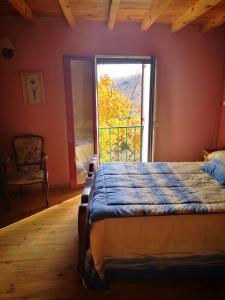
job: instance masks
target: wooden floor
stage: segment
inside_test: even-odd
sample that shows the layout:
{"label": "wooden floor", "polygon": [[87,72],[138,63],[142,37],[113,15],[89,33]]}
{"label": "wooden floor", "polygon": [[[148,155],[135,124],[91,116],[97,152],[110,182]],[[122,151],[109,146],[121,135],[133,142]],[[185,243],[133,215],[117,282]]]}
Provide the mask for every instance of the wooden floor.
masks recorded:
{"label": "wooden floor", "polygon": [[[45,210],[46,208],[45,200],[40,189],[36,186],[28,187],[30,186],[25,186],[22,195],[20,195],[18,188],[14,188],[14,189],[10,191],[11,201],[11,208],[12,209],[8,210],[6,201],[0,197],[0,228],[4,227],[13,223],[20,220],[35,214],[36,213]],[[74,191],[70,191],[68,187],[61,187],[63,188],[54,189],[50,190],[49,199],[49,206],[52,207],[55,205],[59,204],[66,200],[73,198],[76,196],[81,194],[82,190]]]}
{"label": "wooden floor", "polygon": [[[190,299],[225,299],[225,287],[222,282],[213,282],[209,280],[199,281],[178,281],[174,282],[164,281],[158,281],[134,283],[128,282],[125,283],[113,282],[110,287],[110,291],[92,291],[84,288],[80,277],[76,270],[77,256],[77,211],[80,198],[79,192],[55,191],[50,194],[50,202],[52,206],[45,210],[44,203],[43,199],[37,191],[30,195],[26,193],[23,198],[14,198],[11,212],[4,209],[4,202],[1,203],[0,256],[0,300],[12,299],[17,300],[27,299],[31,300],[36,299],[40,300],[101,299],[111,300],[118,299]],[[8,226],[4,226],[16,221],[16,222]]]}

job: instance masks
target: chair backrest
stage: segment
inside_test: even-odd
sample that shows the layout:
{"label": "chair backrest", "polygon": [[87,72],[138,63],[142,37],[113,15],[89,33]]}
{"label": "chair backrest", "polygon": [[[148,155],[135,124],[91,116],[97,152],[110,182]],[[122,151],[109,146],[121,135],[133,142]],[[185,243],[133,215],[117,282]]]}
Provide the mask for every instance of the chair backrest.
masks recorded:
{"label": "chair backrest", "polygon": [[25,134],[25,135],[15,137],[12,141],[13,151],[14,151],[15,161],[18,167],[20,166],[33,165],[41,165],[42,161],[42,157],[44,152],[44,138],[41,136],[29,134]]}

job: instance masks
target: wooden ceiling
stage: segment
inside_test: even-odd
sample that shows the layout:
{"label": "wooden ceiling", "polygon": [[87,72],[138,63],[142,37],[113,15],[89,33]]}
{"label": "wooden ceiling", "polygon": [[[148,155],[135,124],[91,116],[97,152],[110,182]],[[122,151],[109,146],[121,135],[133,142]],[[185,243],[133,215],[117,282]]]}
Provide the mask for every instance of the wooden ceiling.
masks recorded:
{"label": "wooden ceiling", "polygon": [[140,23],[140,30],[145,31],[149,29],[154,23],[167,23],[171,24],[171,30],[174,32],[179,30],[188,24],[198,24],[203,32],[211,30],[225,23],[225,0],[135,0],[47,0],[0,0],[0,15],[20,15],[28,22],[32,24],[36,24],[39,17],[64,17],[71,27],[76,26],[76,21],[83,20],[107,22],[109,29],[113,29],[117,21],[127,22],[136,22]]}

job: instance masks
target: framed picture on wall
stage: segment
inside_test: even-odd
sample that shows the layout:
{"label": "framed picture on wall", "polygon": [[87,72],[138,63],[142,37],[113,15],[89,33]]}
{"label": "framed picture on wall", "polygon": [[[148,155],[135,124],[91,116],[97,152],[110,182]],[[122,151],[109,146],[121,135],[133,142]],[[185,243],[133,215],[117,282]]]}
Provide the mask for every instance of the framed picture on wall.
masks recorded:
{"label": "framed picture on wall", "polygon": [[43,72],[37,71],[33,72],[20,72],[20,77],[22,86],[24,103],[27,104],[43,104],[46,102],[45,89],[43,74]]}

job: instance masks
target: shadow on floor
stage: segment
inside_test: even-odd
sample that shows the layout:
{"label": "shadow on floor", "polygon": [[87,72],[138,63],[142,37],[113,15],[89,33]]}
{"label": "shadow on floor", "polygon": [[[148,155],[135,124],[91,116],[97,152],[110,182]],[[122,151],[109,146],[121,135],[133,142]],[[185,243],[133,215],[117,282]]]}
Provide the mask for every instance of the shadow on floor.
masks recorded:
{"label": "shadow on floor", "polygon": [[[1,194],[0,199],[0,228],[2,228],[20,220],[21,220],[46,209],[45,201],[41,189],[37,188],[28,187],[24,187],[22,196],[20,195],[19,190],[15,188],[10,191],[11,201],[11,207],[12,208],[8,209],[6,200]],[[75,190],[71,191],[68,187],[63,187],[65,188],[51,189],[49,192],[49,207],[59,204],[67,200],[77,196],[81,195],[82,190]]]}

